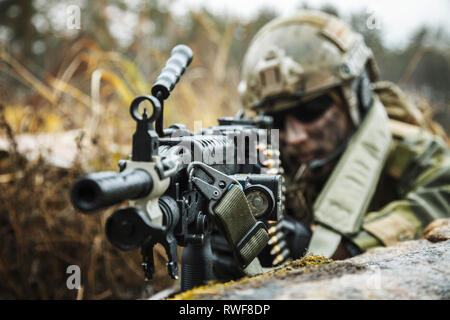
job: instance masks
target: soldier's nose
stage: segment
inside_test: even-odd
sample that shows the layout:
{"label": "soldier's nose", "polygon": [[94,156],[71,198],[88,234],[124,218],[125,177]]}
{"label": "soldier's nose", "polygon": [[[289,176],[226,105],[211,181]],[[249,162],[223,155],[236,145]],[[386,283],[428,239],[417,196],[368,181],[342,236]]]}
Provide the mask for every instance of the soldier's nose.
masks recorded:
{"label": "soldier's nose", "polygon": [[306,141],[309,137],[306,130],[305,126],[300,122],[298,120],[291,116],[287,116],[285,120],[285,126],[286,130],[285,135],[285,140],[287,144],[295,145],[296,144],[300,144]]}

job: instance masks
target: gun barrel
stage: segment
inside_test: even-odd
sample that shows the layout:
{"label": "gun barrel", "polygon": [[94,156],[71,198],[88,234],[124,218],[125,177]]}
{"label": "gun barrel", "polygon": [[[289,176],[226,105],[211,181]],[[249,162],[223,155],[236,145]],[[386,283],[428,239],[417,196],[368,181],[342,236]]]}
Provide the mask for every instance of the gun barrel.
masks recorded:
{"label": "gun barrel", "polygon": [[150,174],[146,171],[142,169],[133,169],[131,170],[126,170],[120,173],[112,171],[98,172],[89,174],[79,179],[72,185],[70,195],[71,201],[75,208],[82,212],[87,213],[99,210],[121,202],[125,200],[141,198],[149,194],[153,188],[153,180]]}

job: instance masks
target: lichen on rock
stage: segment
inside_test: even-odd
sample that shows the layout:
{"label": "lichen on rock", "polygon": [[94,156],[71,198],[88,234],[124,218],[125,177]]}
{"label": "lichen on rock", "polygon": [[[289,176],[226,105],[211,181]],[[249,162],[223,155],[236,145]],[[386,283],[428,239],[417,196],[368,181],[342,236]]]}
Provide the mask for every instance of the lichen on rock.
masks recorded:
{"label": "lichen on rock", "polygon": [[[232,281],[225,283],[213,283],[176,295],[173,299],[221,299],[244,300],[258,299],[262,300],[285,299],[293,300],[300,299],[450,299],[450,242],[446,225],[437,227],[427,235],[427,239],[403,242],[390,247],[373,249],[361,255],[346,260],[334,261],[318,256],[306,256],[301,259],[288,262],[283,266],[254,277],[245,277],[237,281]],[[446,240],[434,242],[436,233],[447,236],[438,238]]]}
{"label": "lichen on rock", "polygon": [[251,277],[244,277],[236,281],[231,281],[224,283],[211,282],[206,285],[197,287],[193,289],[176,295],[170,299],[177,300],[192,300],[201,299],[207,296],[212,299],[211,295],[219,295],[227,291],[239,290],[239,288],[258,288],[263,283],[272,278],[282,279],[291,274],[305,273],[309,273],[311,268],[314,266],[320,265],[332,262],[332,260],[321,256],[308,255],[298,260],[290,261],[282,266],[266,272],[262,274]]}

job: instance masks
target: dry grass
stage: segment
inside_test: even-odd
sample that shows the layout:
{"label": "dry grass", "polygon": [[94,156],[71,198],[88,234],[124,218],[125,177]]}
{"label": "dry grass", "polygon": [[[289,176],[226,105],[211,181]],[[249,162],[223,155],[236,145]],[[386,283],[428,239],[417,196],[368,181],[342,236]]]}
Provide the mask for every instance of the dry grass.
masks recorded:
{"label": "dry grass", "polygon": [[[82,174],[81,166],[77,163],[72,169],[63,169],[48,165],[41,157],[31,162],[15,152],[15,143],[11,128],[5,121],[5,117],[0,114],[0,125],[7,133],[12,146],[9,153],[2,153],[0,160],[0,236],[2,245],[0,253],[0,298],[41,299],[65,299],[84,298],[94,299],[117,298],[135,298],[141,296],[146,288],[139,265],[140,259],[138,252],[121,252],[112,247],[103,235],[105,220],[111,210],[99,215],[85,216],[78,213],[69,205],[68,190],[74,178]],[[66,270],[69,265],[78,265],[81,269],[83,293],[67,289],[66,284],[67,277]],[[147,289],[153,292],[161,289],[170,284],[162,272],[164,267],[162,254],[157,254],[156,260],[158,272],[153,286]],[[98,152],[103,152],[99,147]]]}
{"label": "dry grass", "polygon": [[[108,242],[104,233],[105,220],[115,208],[111,208],[100,214],[86,216],[75,211],[69,203],[69,188],[75,178],[87,172],[117,168],[117,160],[126,157],[131,147],[131,138],[135,127],[128,110],[131,99],[137,94],[149,93],[152,84],[169,55],[157,50],[146,51],[151,62],[150,82],[136,63],[116,52],[104,52],[93,40],[82,38],[66,48],[57,73],[34,75],[27,66],[22,64],[0,45],[0,72],[13,82],[20,82],[28,91],[26,99],[18,99],[13,88],[0,88],[0,138],[8,142],[9,148],[0,153],[0,299],[108,299],[113,298],[132,299],[147,296],[173,284],[166,272],[163,247],[156,247],[155,254],[156,273],[153,282],[145,283],[140,266],[141,259],[139,251],[123,252],[116,249]],[[179,83],[165,106],[165,125],[180,122],[194,130],[194,120],[201,120],[204,126],[216,124],[217,116],[230,115],[237,111],[238,101],[236,90],[238,75],[237,68],[226,68],[234,25],[230,24],[223,37],[212,22],[200,15],[196,18],[210,29],[203,31],[212,36],[189,44],[195,53],[194,61]],[[23,134],[56,133],[80,128],[84,133],[82,142],[77,140],[78,154],[71,168],[58,168],[45,161],[52,157],[48,150],[41,150],[42,156],[30,160],[19,153],[18,137]],[[68,265],[78,265],[81,269],[81,290],[68,290],[66,286]],[[89,151],[83,150],[85,145],[89,145]]]}

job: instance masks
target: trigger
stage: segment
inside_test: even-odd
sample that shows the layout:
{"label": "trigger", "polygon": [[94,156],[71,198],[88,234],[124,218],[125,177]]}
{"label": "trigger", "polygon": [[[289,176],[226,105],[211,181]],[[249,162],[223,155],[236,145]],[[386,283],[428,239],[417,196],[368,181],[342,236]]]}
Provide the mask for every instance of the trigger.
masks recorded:
{"label": "trigger", "polygon": [[171,278],[177,280],[178,278],[178,267],[177,262],[178,258],[177,251],[177,245],[175,239],[172,234],[168,234],[166,237],[165,242],[163,245],[166,251],[167,257],[168,257],[167,268],[169,274]]}
{"label": "trigger", "polygon": [[144,245],[141,252],[143,257],[143,261],[141,264],[142,269],[143,269],[146,281],[151,280],[153,276],[153,274],[155,270],[154,266],[153,253],[153,245]]}
{"label": "trigger", "polygon": [[169,261],[167,264],[167,266],[168,272],[172,279],[178,280],[178,271],[177,262],[175,261]]}

